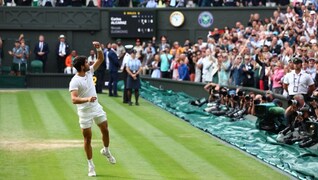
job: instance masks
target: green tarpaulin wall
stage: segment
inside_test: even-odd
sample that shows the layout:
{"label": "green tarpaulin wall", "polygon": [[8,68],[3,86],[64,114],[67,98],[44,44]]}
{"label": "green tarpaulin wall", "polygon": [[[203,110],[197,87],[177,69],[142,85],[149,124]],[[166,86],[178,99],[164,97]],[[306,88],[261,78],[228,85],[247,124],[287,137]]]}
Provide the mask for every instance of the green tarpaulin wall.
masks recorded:
{"label": "green tarpaulin wall", "polygon": [[298,144],[290,145],[282,144],[276,142],[276,134],[272,134],[267,132],[256,129],[255,125],[255,121],[249,120],[232,121],[227,117],[219,116],[215,116],[209,113],[204,112],[203,110],[206,106],[199,107],[190,105],[190,102],[195,99],[183,93],[177,93],[167,90],[162,90],[152,86],[147,83],[143,82],[140,95],[145,99],[164,109],[188,122],[192,125],[221,139],[241,149],[265,162],[282,170],[300,179],[318,179],[318,145],[315,145],[310,148],[299,148]]}

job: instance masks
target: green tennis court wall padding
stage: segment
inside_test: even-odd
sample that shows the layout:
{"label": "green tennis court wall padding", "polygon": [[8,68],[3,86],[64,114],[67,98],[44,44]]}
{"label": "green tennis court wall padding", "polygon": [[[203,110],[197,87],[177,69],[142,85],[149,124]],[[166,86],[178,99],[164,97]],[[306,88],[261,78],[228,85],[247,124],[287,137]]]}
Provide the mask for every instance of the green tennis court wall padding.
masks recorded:
{"label": "green tennis court wall padding", "polygon": [[18,76],[4,75],[0,75],[0,88],[25,88],[26,83],[25,76],[21,76],[17,77]]}

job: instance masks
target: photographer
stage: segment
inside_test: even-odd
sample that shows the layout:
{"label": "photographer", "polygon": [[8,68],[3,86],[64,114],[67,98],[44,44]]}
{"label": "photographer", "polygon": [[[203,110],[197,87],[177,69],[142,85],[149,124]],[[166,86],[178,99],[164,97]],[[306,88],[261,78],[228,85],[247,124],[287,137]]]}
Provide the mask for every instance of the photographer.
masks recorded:
{"label": "photographer", "polygon": [[209,97],[208,101],[209,103],[214,101],[218,98],[215,98],[219,95],[216,96],[216,95],[219,91],[220,90],[220,86],[218,84],[212,83],[207,83],[204,87],[205,90],[209,93]]}
{"label": "photographer", "polygon": [[311,109],[309,105],[305,103],[304,98],[301,94],[296,94],[293,99],[289,101],[289,107],[286,109],[285,116],[287,120],[287,128],[281,131],[277,137],[277,141],[280,142],[288,144],[292,144],[297,141],[301,141],[307,138],[306,133],[307,129],[307,125],[306,122],[311,121]]}
{"label": "photographer", "polygon": [[315,121],[317,121],[318,113],[318,97],[316,96],[311,96],[309,102],[310,107],[311,109],[311,113],[310,115],[314,117]]}
{"label": "photographer", "polygon": [[248,95],[245,96],[245,92],[244,92],[239,89],[237,89],[236,91],[236,95],[235,93],[234,97],[230,91],[231,98],[229,99],[230,103],[230,110],[226,113],[226,117],[227,116],[231,118],[238,119],[242,117],[247,111],[250,105],[251,105],[250,100],[250,96]]}
{"label": "photographer", "polygon": [[311,107],[305,103],[304,96],[300,94],[298,94],[294,96],[293,99],[288,101],[289,106],[287,108],[285,112],[285,116],[287,120],[287,126],[290,127],[292,126],[293,122],[295,119],[297,115],[297,111],[299,111],[303,108],[305,108],[309,109]]}
{"label": "photographer", "polygon": [[294,96],[293,99],[288,101],[289,106],[288,107],[285,112],[285,117],[287,121],[287,128],[286,128],[279,133],[284,136],[289,133],[290,134],[292,134],[295,128],[300,127],[298,126],[303,126],[305,121],[303,120],[307,120],[309,118],[310,114],[310,107],[307,103],[306,105],[303,95],[299,94],[298,94]]}

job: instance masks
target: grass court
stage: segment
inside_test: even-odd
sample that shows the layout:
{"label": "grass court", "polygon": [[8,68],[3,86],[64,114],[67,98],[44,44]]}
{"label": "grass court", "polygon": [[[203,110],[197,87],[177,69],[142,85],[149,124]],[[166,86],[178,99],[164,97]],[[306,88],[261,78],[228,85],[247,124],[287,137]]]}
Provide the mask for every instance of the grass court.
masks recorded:
{"label": "grass court", "polygon": [[47,179],[149,179],[262,179],[288,179],[288,177],[236,149],[226,145],[212,137],[208,134],[196,128],[165,111],[142,99],[140,101],[141,106],[129,106],[122,103],[122,98],[111,98],[106,94],[99,95],[99,101],[107,113],[111,140],[110,148],[117,161],[117,165],[112,165],[98,152],[102,147],[101,137],[98,127],[94,124],[92,141],[93,151],[93,158],[96,168],[97,178],[87,177],[87,162],[83,147],[82,137],[76,112],[76,106],[71,103],[70,94],[67,89],[53,90],[28,90],[0,90],[0,179],[8,180]]}

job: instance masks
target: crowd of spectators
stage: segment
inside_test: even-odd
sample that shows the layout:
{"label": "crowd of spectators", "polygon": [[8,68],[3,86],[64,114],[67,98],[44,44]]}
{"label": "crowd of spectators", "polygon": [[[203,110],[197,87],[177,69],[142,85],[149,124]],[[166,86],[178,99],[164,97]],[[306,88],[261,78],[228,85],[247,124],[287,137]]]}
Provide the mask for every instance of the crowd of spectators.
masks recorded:
{"label": "crowd of spectators", "polygon": [[[270,90],[277,94],[285,95],[306,94],[301,85],[295,93],[283,84],[292,84],[290,76],[285,76],[296,68],[300,68],[300,72],[306,74],[301,76],[300,81],[306,88],[310,87],[309,94],[310,96],[314,86],[318,86],[318,77],[316,73],[318,69],[318,59],[317,26],[318,20],[317,15],[312,6],[299,5],[294,7],[288,6],[285,12],[281,12],[280,9],[275,10],[272,17],[263,19],[256,13],[251,15],[248,25],[245,25],[238,21],[232,28],[226,27],[223,29],[214,28],[214,30],[208,33],[207,38],[203,38],[199,37],[195,43],[188,40],[181,42],[175,41],[170,44],[168,38],[164,36],[160,37],[160,43],[154,38],[140,47],[140,42],[136,42],[135,48],[139,54],[137,55],[143,63],[144,69],[160,68],[161,74],[160,78],[172,78],[172,79],[207,83],[212,82],[224,86],[232,85],[237,86],[251,87],[263,90]],[[145,63],[147,53],[151,53],[153,58],[158,53],[160,61],[158,61],[153,68],[149,60]],[[294,57],[298,57],[298,62],[293,61]],[[184,69],[184,63],[188,67]],[[155,53],[153,49],[157,50]]]}
{"label": "crowd of spectators", "polygon": [[305,5],[312,4],[317,7],[318,3],[313,0],[306,0],[302,1],[296,0],[292,1],[288,0],[0,0],[0,6],[35,6],[58,7],[64,7],[68,6],[79,7],[85,6],[90,7],[141,7],[152,8],[175,7],[223,7],[221,6],[230,7],[235,7],[258,6],[268,6],[266,7],[285,6],[291,3],[295,4],[297,2],[305,3]]}

